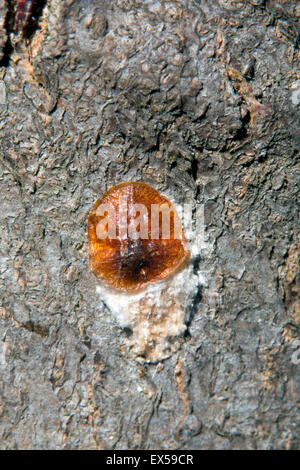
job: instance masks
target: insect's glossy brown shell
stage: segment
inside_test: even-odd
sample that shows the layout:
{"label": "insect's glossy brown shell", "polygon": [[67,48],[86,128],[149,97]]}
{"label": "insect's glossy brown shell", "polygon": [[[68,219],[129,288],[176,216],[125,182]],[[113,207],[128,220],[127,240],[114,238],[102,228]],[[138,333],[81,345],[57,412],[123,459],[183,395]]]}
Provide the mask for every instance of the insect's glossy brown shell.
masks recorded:
{"label": "insect's glossy brown shell", "polygon": [[[171,215],[170,235],[169,239],[161,239],[161,231],[159,239],[151,239],[151,220],[149,215],[148,238],[135,240],[129,237],[125,239],[115,238],[98,239],[96,232],[97,223],[102,219],[95,213],[100,204],[112,204],[117,211],[120,198],[126,196],[128,201],[128,207],[133,203],[144,204],[150,215],[151,204],[168,204],[177,215],[176,210],[167,198],[159,194],[159,192],[149,185],[141,182],[126,182],[113,187],[97,200],[88,217],[89,261],[90,268],[96,276],[109,286],[129,292],[139,290],[148,283],[163,280],[176,271],[190,256],[183,230],[181,239],[174,238],[174,219]],[[131,222],[129,213],[126,221]]]}

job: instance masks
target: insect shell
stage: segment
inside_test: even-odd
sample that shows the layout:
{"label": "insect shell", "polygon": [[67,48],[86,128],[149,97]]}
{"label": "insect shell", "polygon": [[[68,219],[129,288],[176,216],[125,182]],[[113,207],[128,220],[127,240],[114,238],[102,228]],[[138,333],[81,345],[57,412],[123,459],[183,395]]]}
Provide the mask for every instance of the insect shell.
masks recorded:
{"label": "insect shell", "polygon": [[[166,197],[161,195],[158,191],[146,183],[131,181],[113,187],[99,198],[89,214],[88,223],[89,250],[90,258],[90,267],[94,274],[108,286],[124,291],[132,292],[143,288],[146,284],[166,279],[188,260],[190,255],[184,234],[178,239],[175,235],[175,217],[178,217],[176,211]],[[114,209],[114,213],[118,214],[119,202],[125,197],[128,205],[127,220],[128,226],[137,221],[130,210],[137,204],[146,209],[147,218],[146,233],[140,238],[134,239],[129,236],[121,237],[119,233],[111,238],[105,233],[103,239],[98,237],[98,229],[102,219],[106,221],[106,217],[98,214],[98,209],[105,206]],[[151,227],[152,223],[151,214],[152,204],[157,205],[165,205],[174,212],[170,220],[170,232],[169,237],[163,239],[160,232],[157,239],[152,237]],[[116,228],[120,229],[117,223]]]}

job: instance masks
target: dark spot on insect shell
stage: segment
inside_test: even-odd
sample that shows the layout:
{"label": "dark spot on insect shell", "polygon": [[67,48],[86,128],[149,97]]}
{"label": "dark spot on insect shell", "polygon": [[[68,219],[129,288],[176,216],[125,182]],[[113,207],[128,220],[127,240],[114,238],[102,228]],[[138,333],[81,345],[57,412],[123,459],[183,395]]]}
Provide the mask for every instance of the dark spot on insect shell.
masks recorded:
{"label": "dark spot on insect shell", "polygon": [[138,281],[136,280],[142,279],[146,280],[145,268],[150,266],[151,254],[150,250],[145,247],[145,243],[141,240],[132,240],[128,242],[125,251],[120,257],[119,261],[120,265],[120,269],[123,275],[129,278],[133,281]]}

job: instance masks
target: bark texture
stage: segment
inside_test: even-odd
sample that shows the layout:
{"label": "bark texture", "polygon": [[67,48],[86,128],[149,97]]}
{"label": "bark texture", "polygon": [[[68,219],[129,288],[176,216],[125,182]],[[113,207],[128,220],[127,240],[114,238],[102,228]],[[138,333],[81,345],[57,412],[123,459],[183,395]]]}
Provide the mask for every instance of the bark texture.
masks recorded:
{"label": "bark texture", "polygon": [[[15,37],[7,21],[0,32],[0,51],[3,55],[0,73],[0,229],[0,447],[4,449],[245,449],[300,448],[300,364],[294,350],[300,337],[297,199],[300,85],[299,68],[299,6],[296,1],[255,0],[240,2],[233,0],[113,0],[49,0],[30,42]],[[193,302],[188,329],[179,350],[160,364],[139,364],[127,353],[128,331],[120,327],[96,294],[97,281],[88,268],[86,223],[89,210],[99,196],[112,185],[129,180],[141,180],[168,194],[179,204],[189,201],[204,205],[207,240],[213,249],[194,260],[194,271],[201,287]],[[0,0],[1,26],[5,24],[7,4]]]}

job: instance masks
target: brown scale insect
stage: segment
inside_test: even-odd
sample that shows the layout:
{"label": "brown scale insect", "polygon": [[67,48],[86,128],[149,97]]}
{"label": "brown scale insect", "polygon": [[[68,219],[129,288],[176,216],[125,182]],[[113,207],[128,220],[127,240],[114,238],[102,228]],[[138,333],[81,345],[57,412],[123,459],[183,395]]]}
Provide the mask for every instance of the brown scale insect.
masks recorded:
{"label": "brown scale insect", "polygon": [[[147,284],[168,278],[188,260],[190,254],[184,234],[179,238],[175,238],[175,215],[178,217],[175,209],[169,200],[148,184],[134,181],[130,181],[113,187],[98,199],[91,211],[88,218],[89,256],[89,265],[94,274],[108,286],[124,291],[132,292],[142,288]],[[124,196],[128,203],[127,222],[129,227],[136,220],[131,210],[136,203],[146,209],[147,218],[145,235],[135,239],[130,236],[126,228],[126,236],[121,236],[120,208],[119,203]],[[165,204],[173,213],[170,219],[170,232],[168,238],[162,238],[162,222],[159,222],[159,232],[157,238],[152,236],[152,220],[150,215],[154,205]],[[115,210],[117,218],[116,233],[109,236],[107,227],[100,238],[98,229],[105,217],[97,212],[104,203],[106,212],[108,207]]]}

